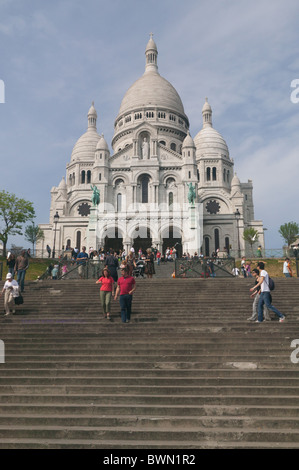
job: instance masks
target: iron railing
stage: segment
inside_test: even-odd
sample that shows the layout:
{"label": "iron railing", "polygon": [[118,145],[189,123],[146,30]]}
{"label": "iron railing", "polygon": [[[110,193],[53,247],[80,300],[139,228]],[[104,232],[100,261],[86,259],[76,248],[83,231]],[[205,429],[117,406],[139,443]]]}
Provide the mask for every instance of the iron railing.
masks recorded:
{"label": "iron railing", "polygon": [[229,257],[231,258],[220,258],[180,259],[175,259],[175,278],[192,278],[223,277],[234,277],[235,262],[235,258]]}
{"label": "iron railing", "polygon": [[79,262],[72,260],[53,260],[53,263],[49,266],[45,272],[39,279],[42,280],[52,279],[53,269],[56,266],[58,266],[58,270],[57,277],[58,280],[65,279],[100,279],[105,263],[105,261],[101,260],[97,260],[87,259]]}

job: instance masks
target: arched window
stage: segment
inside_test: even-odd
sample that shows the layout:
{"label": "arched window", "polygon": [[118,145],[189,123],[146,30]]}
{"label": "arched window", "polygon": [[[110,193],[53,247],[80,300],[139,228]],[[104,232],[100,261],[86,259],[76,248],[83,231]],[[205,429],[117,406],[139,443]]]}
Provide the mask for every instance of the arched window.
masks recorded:
{"label": "arched window", "polygon": [[81,173],[81,183],[84,184],[85,184],[85,173],[84,169]]}
{"label": "arched window", "polygon": [[200,181],[200,174],[198,168],[197,171],[197,180]]}
{"label": "arched window", "polygon": [[215,252],[218,248],[219,250],[219,229],[215,229],[214,231],[215,245]]}
{"label": "arched window", "polygon": [[171,186],[175,185],[175,179],[172,177],[168,177],[166,181],[166,185],[167,187],[171,187]]}
{"label": "arched window", "polygon": [[101,173],[99,173],[99,181],[101,181]]}
{"label": "arched window", "polygon": [[89,184],[91,181],[91,172],[89,169],[87,172],[87,183]]}
{"label": "arched window", "polygon": [[119,186],[123,184],[124,184],[124,180],[122,178],[118,178],[115,182],[115,187]]}
{"label": "arched window", "polygon": [[211,170],[209,166],[207,169],[207,181],[210,181],[211,179]]}
{"label": "arched window", "polygon": [[141,184],[141,195],[142,203],[148,203],[148,193],[149,177],[145,175],[142,177]]}
{"label": "arched window", "polygon": [[76,246],[80,251],[81,245],[81,231],[78,231],[76,235]]}
{"label": "arched window", "polygon": [[225,183],[226,179],[226,170],[224,167],[223,176],[223,180]]}
{"label": "arched window", "polygon": [[229,253],[230,245],[229,241],[229,237],[225,237],[225,247],[227,251],[227,253]]}
{"label": "arched window", "polygon": [[72,183],[74,186],[75,182],[75,173],[73,173]]}
{"label": "arched window", "polygon": [[163,144],[161,145],[166,146],[166,142],[162,140],[158,142],[160,143],[158,144]]}
{"label": "arched window", "polygon": [[173,192],[170,192],[168,196],[168,204],[170,209],[172,210],[173,206]]}
{"label": "arched window", "polygon": [[213,181],[216,181],[217,177],[217,171],[216,167],[213,167],[212,172],[212,177]]}
{"label": "arched window", "polygon": [[172,149],[170,150],[176,151],[176,144],[175,143],[171,143],[170,148]]}
{"label": "arched window", "polygon": [[119,193],[117,195],[117,212],[121,212],[122,208],[122,195],[123,194]]}
{"label": "arched window", "polygon": [[227,170],[227,181],[229,184],[230,180],[230,172],[231,171]]}
{"label": "arched window", "polygon": [[205,237],[205,256],[209,256],[210,255],[209,242],[209,238],[207,237]]}

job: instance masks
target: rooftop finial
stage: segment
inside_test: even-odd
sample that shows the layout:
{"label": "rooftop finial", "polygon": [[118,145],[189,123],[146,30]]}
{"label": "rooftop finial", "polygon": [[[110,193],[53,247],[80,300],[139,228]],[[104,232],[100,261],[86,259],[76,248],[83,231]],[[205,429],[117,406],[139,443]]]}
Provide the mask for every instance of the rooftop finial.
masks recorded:
{"label": "rooftop finial", "polygon": [[210,104],[208,103],[208,99],[206,96],[204,105],[202,109],[203,121],[203,127],[208,127],[206,126],[212,127],[212,110]]}
{"label": "rooftop finial", "polygon": [[147,44],[145,53],[146,55],[146,67],[145,72],[157,72],[158,68],[157,63],[157,58],[158,52],[157,47],[153,39],[153,33],[150,33],[150,38]]}

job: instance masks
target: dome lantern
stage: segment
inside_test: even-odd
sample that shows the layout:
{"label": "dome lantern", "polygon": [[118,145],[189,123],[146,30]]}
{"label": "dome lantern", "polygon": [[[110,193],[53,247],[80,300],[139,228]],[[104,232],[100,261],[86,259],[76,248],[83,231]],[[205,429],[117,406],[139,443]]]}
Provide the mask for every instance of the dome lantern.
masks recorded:
{"label": "dome lantern", "polygon": [[153,72],[152,71],[157,73],[158,70],[157,61],[158,52],[157,47],[153,39],[153,33],[150,33],[150,39],[147,44],[145,53],[146,57],[146,64],[145,73],[149,72]]}
{"label": "dome lantern", "polygon": [[203,121],[203,127],[212,127],[212,110],[210,104],[208,103],[208,99],[206,96],[205,103],[202,109]]}
{"label": "dome lantern", "polygon": [[97,118],[97,114],[96,110],[94,106],[94,101],[93,101],[91,106],[88,112],[88,129],[92,128],[95,129],[96,129]]}

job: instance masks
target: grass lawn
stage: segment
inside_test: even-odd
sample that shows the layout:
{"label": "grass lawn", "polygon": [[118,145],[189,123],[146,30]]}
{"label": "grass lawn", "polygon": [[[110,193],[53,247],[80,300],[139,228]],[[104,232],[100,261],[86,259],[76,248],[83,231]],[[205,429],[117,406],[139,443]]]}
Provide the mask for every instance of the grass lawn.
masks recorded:
{"label": "grass lawn", "polygon": [[[258,261],[263,261],[265,264],[265,268],[269,273],[271,277],[284,277],[282,270],[283,270],[283,266],[284,258],[278,259],[274,258],[266,259],[256,259],[251,260],[248,258],[249,261],[251,261],[251,269],[256,268]],[[53,263],[53,260],[48,258],[40,259],[31,258],[29,267],[26,274],[26,280],[35,280],[44,273],[51,262]],[[3,262],[3,269],[2,280],[4,280],[8,271],[5,258],[0,257],[0,263]],[[295,260],[292,258],[291,265],[294,277],[297,277],[296,266]],[[236,260],[236,267],[240,267],[240,260]]]}
{"label": "grass lawn", "polygon": [[[26,280],[36,280],[38,276],[40,276],[44,273],[51,262],[53,263],[53,259],[39,259],[31,258],[29,261],[29,267],[26,273]],[[8,269],[6,263],[6,259],[2,257],[0,257],[0,263],[3,262],[3,269],[2,280],[4,280],[8,271]]]}
{"label": "grass lawn", "polygon": [[[246,260],[251,261],[251,269],[257,268],[257,264],[260,260],[261,261],[265,263],[265,268],[271,277],[284,277],[283,272],[283,264],[285,260],[285,258],[281,258],[277,259],[275,258],[261,259],[263,258],[256,259],[256,258],[252,260],[249,258]],[[297,278],[296,265],[295,259],[291,259],[291,267],[293,272],[293,276]],[[241,263],[239,259],[236,262],[236,267],[240,268]]]}

